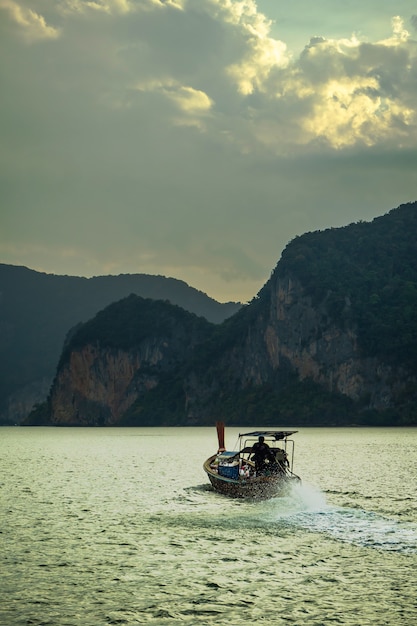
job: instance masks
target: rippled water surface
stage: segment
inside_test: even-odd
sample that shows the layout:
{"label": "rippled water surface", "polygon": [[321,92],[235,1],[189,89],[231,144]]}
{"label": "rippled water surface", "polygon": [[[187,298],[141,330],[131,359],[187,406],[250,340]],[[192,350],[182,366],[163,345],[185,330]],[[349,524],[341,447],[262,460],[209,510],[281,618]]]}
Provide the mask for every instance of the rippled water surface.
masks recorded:
{"label": "rippled water surface", "polygon": [[[90,429],[0,428],[1,472],[1,549],[0,626],[28,625],[79,626],[118,624],[180,624],[230,626],[246,624],[414,626],[417,622],[417,429],[301,429],[295,436],[295,469],[304,481],[289,497],[257,502],[231,500],[213,492],[202,469],[202,463],[217,447],[215,428],[168,429]],[[233,448],[239,429],[226,430],[226,445]]]}

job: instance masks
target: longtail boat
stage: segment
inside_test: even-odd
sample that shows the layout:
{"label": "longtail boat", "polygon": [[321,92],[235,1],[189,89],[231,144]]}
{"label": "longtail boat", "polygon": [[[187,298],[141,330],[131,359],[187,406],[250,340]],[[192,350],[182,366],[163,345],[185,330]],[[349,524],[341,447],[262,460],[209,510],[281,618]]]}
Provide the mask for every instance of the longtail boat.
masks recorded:
{"label": "longtail boat", "polygon": [[294,444],[292,437],[297,431],[271,430],[262,430],[239,434],[237,444],[234,450],[226,450],[225,445],[225,431],[223,422],[217,422],[216,427],[218,439],[218,451],[206,460],[203,467],[214,489],[227,496],[237,498],[268,498],[285,495],[289,492],[292,485],[301,483],[301,479],[293,472]]}

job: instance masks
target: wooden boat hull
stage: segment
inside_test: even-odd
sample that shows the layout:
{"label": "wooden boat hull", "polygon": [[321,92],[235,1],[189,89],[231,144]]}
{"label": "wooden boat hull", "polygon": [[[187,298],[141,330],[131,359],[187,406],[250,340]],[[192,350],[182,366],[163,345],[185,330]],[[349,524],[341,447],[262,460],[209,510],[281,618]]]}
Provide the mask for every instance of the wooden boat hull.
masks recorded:
{"label": "wooden boat hull", "polygon": [[219,492],[230,497],[237,498],[252,498],[265,499],[273,497],[282,496],[288,494],[292,485],[300,483],[300,479],[296,475],[278,474],[264,475],[253,477],[240,477],[236,479],[219,475],[217,471],[212,469],[211,465],[217,456],[214,455],[205,462],[203,467],[214,489]]}

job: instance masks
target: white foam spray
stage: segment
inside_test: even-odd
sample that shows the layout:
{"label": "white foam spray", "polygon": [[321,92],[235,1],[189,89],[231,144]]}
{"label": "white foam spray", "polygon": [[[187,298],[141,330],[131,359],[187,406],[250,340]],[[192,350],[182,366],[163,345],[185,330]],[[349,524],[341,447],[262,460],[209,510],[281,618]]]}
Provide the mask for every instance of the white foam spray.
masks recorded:
{"label": "white foam spray", "polygon": [[304,483],[298,483],[300,484],[293,485],[291,489],[291,498],[297,506],[297,509],[301,511],[322,511],[328,509],[327,505],[325,495],[315,486]]}
{"label": "white foam spray", "polygon": [[[322,533],[344,542],[383,550],[413,553],[417,553],[417,525],[388,518],[371,511],[328,505],[324,494],[316,487],[304,483],[293,487],[291,493],[291,505],[288,509],[286,519],[290,524],[309,531]],[[283,518],[282,511],[279,517]]]}

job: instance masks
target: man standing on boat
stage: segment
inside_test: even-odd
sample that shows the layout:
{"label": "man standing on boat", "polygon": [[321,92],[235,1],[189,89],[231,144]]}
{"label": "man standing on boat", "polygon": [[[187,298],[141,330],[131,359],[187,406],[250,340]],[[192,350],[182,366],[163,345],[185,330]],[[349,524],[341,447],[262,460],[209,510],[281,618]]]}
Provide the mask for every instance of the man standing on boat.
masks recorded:
{"label": "man standing on boat", "polygon": [[252,447],[251,452],[252,458],[255,463],[255,467],[257,474],[262,473],[266,470],[267,466],[266,462],[267,458],[269,462],[273,463],[275,460],[274,456],[269,446],[265,441],[263,436],[259,436],[258,441]]}

